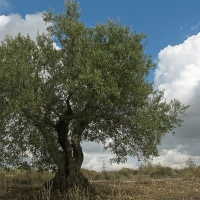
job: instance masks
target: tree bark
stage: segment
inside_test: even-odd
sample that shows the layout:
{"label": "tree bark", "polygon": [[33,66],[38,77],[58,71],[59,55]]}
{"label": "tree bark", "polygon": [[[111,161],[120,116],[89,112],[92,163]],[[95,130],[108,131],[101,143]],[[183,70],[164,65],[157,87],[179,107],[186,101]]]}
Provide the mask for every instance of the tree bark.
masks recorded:
{"label": "tree bark", "polygon": [[77,188],[82,191],[93,193],[94,191],[86,177],[81,173],[81,168],[83,161],[83,153],[82,148],[80,144],[81,134],[84,128],[82,122],[81,124],[75,131],[72,135],[70,139],[68,137],[68,126],[69,124],[64,121],[59,121],[56,126],[56,130],[58,134],[58,140],[63,150],[64,154],[64,160],[63,164],[59,164],[58,166],[58,170],[55,176],[50,182],[51,184],[52,182],[52,188],[60,190],[62,192],[66,191],[70,189],[77,189]]}

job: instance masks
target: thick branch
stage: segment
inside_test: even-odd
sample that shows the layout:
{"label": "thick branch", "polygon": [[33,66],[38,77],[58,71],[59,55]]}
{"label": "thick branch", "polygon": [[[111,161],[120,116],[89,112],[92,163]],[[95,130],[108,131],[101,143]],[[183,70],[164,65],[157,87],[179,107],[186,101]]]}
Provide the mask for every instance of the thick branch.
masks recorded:
{"label": "thick branch", "polygon": [[[43,121],[39,121],[38,119],[40,118],[38,116],[34,114],[29,114],[31,113],[26,110],[27,109],[23,109],[23,112],[28,120],[30,120],[38,129],[42,134],[46,142],[48,152],[56,165],[57,163],[59,166],[60,160],[59,156],[61,155],[61,151],[59,149],[59,145],[58,147],[56,140],[57,142],[57,138],[53,133],[53,131],[55,127],[56,126],[47,119],[43,119]],[[45,125],[50,125],[50,127],[49,127]]]}
{"label": "thick branch", "polygon": [[73,157],[78,167],[79,165],[81,168],[81,166],[83,162],[84,157],[83,155],[82,148],[80,144],[80,141],[75,142],[73,141],[71,145],[71,146],[73,149]]}
{"label": "thick branch", "polygon": [[68,142],[67,137],[68,135],[70,122],[73,118],[73,112],[70,105],[70,95],[67,100],[67,109],[65,113],[63,115],[59,117],[59,121],[57,123],[55,127],[56,132],[57,130],[58,136],[58,140],[64,152],[65,151],[67,150],[67,145],[69,145]]}
{"label": "thick branch", "polygon": [[62,153],[59,149],[58,143],[57,142],[57,138],[53,133],[53,129],[51,130],[46,130],[45,127],[41,126],[38,127],[38,128],[43,135],[44,139],[45,138],[47,146],[48,152],[53,160],[55,164],[57,164],[59,166],[63,166],[63,157]]}

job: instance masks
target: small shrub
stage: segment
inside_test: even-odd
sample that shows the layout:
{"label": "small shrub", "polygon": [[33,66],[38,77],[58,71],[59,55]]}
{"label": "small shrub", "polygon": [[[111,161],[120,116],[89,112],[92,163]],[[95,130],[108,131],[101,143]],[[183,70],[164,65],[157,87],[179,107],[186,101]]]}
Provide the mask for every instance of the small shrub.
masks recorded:
{"label": "small shrub", "polygon": [[146,164],[143,164],[139,166],[138,170],[138,174],[143,175],[149,175],[153,172],[155,167],[151,162],[147,162]]}
{"label": "small shrub", "polygon": [[132,170],[128,168],[122,168],[119,172],[120,175],[126,178],[130,176],[132,174]]}
{"label": "small shrub", "polygon": [[138,170],[132,170],[132,175],[137,175],[138,174]]}
{"label": "small shrub", "polygon": [[173,175],[172,170],[172,168],[168,167],[160,166],[162,165],[157,165],[154,170],[154,171],[150,173],[150,177],[154,178],[158,178],[171,177]]}
{"label": "small shrub", "polygon": [[110,176],[110,173],[106,171],[103,172],[103,176],[104,178],[103,179],[107,180],[111,180],[112,178],[112,176]]}
{"label": "small shrub", "polygon": [[196,164],[190,157],[185,163],[187,168],[191,170],[195,169],[196,168]]}

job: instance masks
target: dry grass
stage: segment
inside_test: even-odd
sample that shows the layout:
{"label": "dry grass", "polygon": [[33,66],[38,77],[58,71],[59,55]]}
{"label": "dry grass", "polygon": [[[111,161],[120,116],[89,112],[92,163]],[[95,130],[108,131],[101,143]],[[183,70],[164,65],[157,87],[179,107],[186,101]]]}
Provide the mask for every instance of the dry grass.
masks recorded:
{"label": "dry grass", "polygon": [[[80,200],[87,200],[91,199],[98,200],[132,200],[130,199],[139,200],[151,200],[149,199],[158,200],[162,199],[165,200],[189,200],[191,199],[200,200],[200,177],[199,168],[193,169],[184,169],[180,170],[176,169],[172,170],[171,176],[166,177],[162,172],[162,177],[158,177],[158,174],[156,170],[160,171],[161,166],[152,166],[148,166],[144,171],[144,166],[138,170],[124,169],[119,171],[99,173],[89,170],[82,171],[88,176],[90,176],[91,183],[95,188],[97,192],[97,195],[92,197],[78,190],[71,191],[64,195],[62,195],[57,191],[51,191],[51,184],[46,191],[43,187],[44,182],[52,178],[53,174],[40,173],[36,171],[30,171],[12,170],[8,171],[0,170],[0,200],[5,200],[9,199],[18,200],[65,200],[69,199]],[[104,180],[95,180],[98,177],[104,179]],[[168,169],[167,175],[171,171]],[[109,180],[105,180],[105,179],[106,176]],[[156,174],[156,178],[152,176]]]}

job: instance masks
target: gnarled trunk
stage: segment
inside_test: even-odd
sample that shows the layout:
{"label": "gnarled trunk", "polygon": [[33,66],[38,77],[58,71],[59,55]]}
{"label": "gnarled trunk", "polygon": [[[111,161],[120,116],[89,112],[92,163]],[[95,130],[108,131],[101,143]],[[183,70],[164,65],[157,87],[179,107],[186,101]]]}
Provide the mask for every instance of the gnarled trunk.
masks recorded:
{"label": "gnarled trunk", "polygon": [[[81,146],[78,143],[77,147],[73,147],[72,150],[77,152],[75,153],[73,153],[69,151],[68,155],[65,155],[65,161],[64,166],[60,166],[55,176],[51,181],[53,182],[53,189],[59,189],[60,191],[64,191],[70,189],[77,188],[81,190],[91,190],[91,187],[88,180],[87,179],[81,172],[81,167],[83,159],[83,155]],[[71,147],[68,148],[71,149]],[[78,151],[77,149],[78,146]]]}
{"label": "gnarled trunk", "polygon": [[83,153],[82,148],[80,144],[80,135],[81,135],[79,131],[82,131],[80,125],[74,134],[70,137],[70,140],[68,137],[68,125],[65,121],[61,121],[56,125],[56,130],[58,134],[58,139],[64,153],[64,162],[60,163],[58,166],[58,170],[55,176],[51,181],[52,183],[53,189],[57,189],[63,192],[69,189],[74,189],[78,188],[82,191],[89,192],[94,192],[86,177],[81,173],[81,168],[83,161]]}
{"label": "gnarled trunk", "polygon": [[81,190],[81,191],[90,192],[93,190],[87,179],[76,166],[76,168],[71,167],[74,165],[72,164],[71,166],[69,163],[69,168],[71,168],[71,169],[67,171],[64,169],[58,169],[58,170],[54,178],[50,181],[54,182],[52,183],[53,189],[57,189],[61,191],[62,192],[66,191],[70,189],[77,189],[77,188]]}

